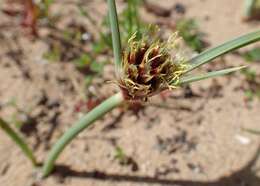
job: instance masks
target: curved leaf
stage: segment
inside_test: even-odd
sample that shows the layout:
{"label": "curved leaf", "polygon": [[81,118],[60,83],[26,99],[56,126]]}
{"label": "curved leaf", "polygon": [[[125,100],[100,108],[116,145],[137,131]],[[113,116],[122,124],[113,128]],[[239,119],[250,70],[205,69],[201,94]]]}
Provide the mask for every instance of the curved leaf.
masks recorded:
{"label": "curved leaf", "polygon": [[5,121],[0,118],[0,127],[3,131],[7,133],[10,138],[19,146],[24,153],[31,161],[34,166],[37,166],[37,162],[35,157],[32,151],[23,139],[23,138],[18,135],[9,125],[9,124],[5,122]]}
{"label": "curved leaf", "polygon": [[205,74],[197,75],[192,75],[185,77],[181,78],[179,82],[178,81],[178,85],[186,84],[189,83],[198,81],[214,77],[219,76],[225,75],[242,69],[246,67],[247,66],[243,66],[239,67],[229,68],[217,71],[210,72]]}
{"label": "curved leaf", "polygon": [[211,49],[209,49],[201,53],[193,58],[189,61],[191,65],[190,67],[185,73],[189,72],[197,68],[202,65],[207,63],[216,58],[229,52],[242,47],[260,40],[260,31],[256,31],[242,36],[235,39],[227,42]]}

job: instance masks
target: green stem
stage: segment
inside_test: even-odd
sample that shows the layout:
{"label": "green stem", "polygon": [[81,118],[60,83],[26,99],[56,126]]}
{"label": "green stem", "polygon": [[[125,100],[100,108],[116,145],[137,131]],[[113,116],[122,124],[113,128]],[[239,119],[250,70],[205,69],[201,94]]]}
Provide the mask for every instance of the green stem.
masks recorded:
{"label": "green stem", "polygon": [[107,0],[108,4],[109,14],[111,28],[112,36],[113,51],[115,60],[115,67],[117,71],[119,70],[121,62],[121,44],[119,28],[118,21],[117,12],[116,7],[115,0]]}
{"label": "green stem", "polygon": [[252,16],[252,13],[256,0],[245,0],[244,9],[245,9],[244,12],[245,16],[248,17]]}
{"label": "green stem", "polygon": [[32,151],[23,139],[9,126],[9,124],[0,118],[0,128],[7,133],[10,138],[18,145],[23,152],[30,160],[34,166],[36,166],[38,165],[36,160],[35,156],[34,156]]}
{"label": "green stem", "polygon": [[60,154],[67,145],[82,131],[86,128],[92,125],[95,121],[99,119],[114,108],[120,105],[124,100],[122,93],[121,92],[112,96],[103,102],[91,111],[84,116],[69,129],[56,143],[52,148],[44,164],[42,172],[43,177],[45,177],[49,175],[49,174],[53,169],[53,167],[54,163]]}

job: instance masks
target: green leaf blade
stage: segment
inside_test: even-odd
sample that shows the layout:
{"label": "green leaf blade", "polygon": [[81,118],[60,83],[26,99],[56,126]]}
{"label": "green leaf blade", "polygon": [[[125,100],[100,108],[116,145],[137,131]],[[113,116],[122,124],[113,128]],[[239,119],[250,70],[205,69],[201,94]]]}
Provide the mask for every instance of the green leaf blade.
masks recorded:
{"label": "green leaf blade", "polygon": [[124,102],[124,98],[123,94],[120,92],[108,98],[100,104],[86,114],[74,124],[64,133],[54,145],[51,149],[44,163],[42,170],[42,177],[47,177],[53,169],[54,168],[54,164],[56,160],[67,145],[82,131],[86,128],[90,126],[97,120],[104,116],[106,113],[110,111]]}
{"label": "green leaf blade", "polygon": [[0,127],[14,142],[19,146],[22,151],[28,158],[32,163],[35,166],[39,165],[38,164],[34,155],[32,151],[27,144],[23,138],[16,132],[10,127],[8,123],[0,118]]}
{"label": "green leaf blade", "polygon": [[260,41],[260,31],[256,31],[242,36],[232,40],[213,48],[207,50],[201,53],[193,58],[189,61],[191,65],[190,67],[185,73],[189,72],[199,67],[200,66],[205,64],[216,58],[229,52],[247,45],[255,42]]}
{"label": "green leaf blade", "polygon": [[260,130],[253,129],[247,128],[242,128],[243,131],[251,133],[251,134],[260,135]]}
{"label": "green leaf blade", "polygon": [[116,70],[117,70],[120,68],[121,60],[121,44],[120,33],[119,29],[118,18],[117,13],[115,0],[107,0],[108,4],[109,14],[110,24],[112,35],[112,40],[113,48],[114,58]]}
{"label": "green leaf blade", "polygon": [[236,67],[220,70],[206,73],[206,74],[197,75],[196,77],[196,75],[192,75],[185,77],[181,78],[179,82],[178,81],[178,85],[181,85],[190,83],[203,80],[210,78],[224,75],[240,70],[244,68],[246,68],[246,66],[239,66],[241,67]]}

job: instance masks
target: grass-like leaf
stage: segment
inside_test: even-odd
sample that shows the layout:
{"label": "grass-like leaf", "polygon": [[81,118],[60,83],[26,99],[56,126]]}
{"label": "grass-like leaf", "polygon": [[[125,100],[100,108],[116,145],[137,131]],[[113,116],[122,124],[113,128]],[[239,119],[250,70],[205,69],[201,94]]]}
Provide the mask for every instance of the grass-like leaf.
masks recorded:
{"label": "grass-like leaf", "polygon": [[254,5],[256,1],[257,0],[245,0],[244,3],[244,14],[246,17],[250,17],[252,13],[253,7],[254,9]]}
{"label": "grass-like leaf", "polygon": [[121,58],[121,42],[119,28],[118,24],[118,20],[116,8],[115,0],[107,0],[108,4],[109,13],[110,23],[111,28],[112,36],[113,52],[115,60],[115,66],[117,69],[120,68]]}
{"label": "grass-like leaf", "polygon": [[9,124],[0,118],[0,127],[3,131],[7,133],[10,138],[18,145],[26,156],[27,156],[34,166],[36,166],[38,165],[35,157],[32,151],[26,143],[23,138],[18,135],[9,125]]}
{"label": "grass-like leaf", "polygon": [[91,125],[97,120],[99,119],[114,108],[121,104],[124,100],[123,96],[121,93],[117,93],[106,100],[89,112],[78,121],[67,131],[61,137],[52,148],[44,164],[42,172],[42,176],[45,177],[53,170],[53,167],[54,163],[59,156],[59,155],[63,150],[66,146],[68,144],[83,130]]}
{"label": "grass-like leaf", "polygon": [[178,81],[178,85],[186,84],[194,82],[199,81],[210,78],[218,76],[220,76],[228,74],[242,69],[246,67],[247,66],[242,66],[240,67],[229,68],[225,69],[211,72],[209,72],[205,74],[196,75],[192,75],[185,77],[181,78],[179,82]]}
{"label": "grass-like leaf", "polygon": [[256,31],[242,36],[235,39],[227,42],[211,49],[209,49],[201,53],[193,58],[189,61],[191,65],[189,69],[186,72],[186,73],[191,71],[197,68],[202,65],[207,63],[216,58],[229,52],[255,42],[260,40],[260,31]]}
{"label": "grass-like leaf", "polygon": [[260,130],[251,129],[247,128],[242,128],[242,130],[248,132],[252,134],[259,135],[260,135]]}

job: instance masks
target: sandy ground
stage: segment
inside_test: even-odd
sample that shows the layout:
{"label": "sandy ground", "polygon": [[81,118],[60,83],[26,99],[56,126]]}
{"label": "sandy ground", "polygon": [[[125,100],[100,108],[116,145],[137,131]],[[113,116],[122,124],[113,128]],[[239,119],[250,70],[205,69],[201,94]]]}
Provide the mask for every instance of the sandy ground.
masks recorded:
{"label": "sandy ground", "polygon": [[[131,111],[122,112],[122,109],[115,109],[92,127],[79,135],[65,150],[57,162],[57,166],[54,174],[43,180],[37,179],[37,172],[14,144],[4,133],[0,130],[0,185],[9,186],[57,186],[61,185],[70,186],[90,186],[94,185],[109,186],[123,185],[128,186],[154,185],[207,186],[260,186],[260,181],[258,153],[260,143],[259,137],[242,131],[240,127],[259,129],[260,118],[259,113],[260,103],[257,98],[250,102],[245,102],[244,92],[240,89],[244,77],[238,72],[231,76],[218,78],[214,80],[207,80],[200,83],[194,83],[191,87],[193,95],[188,94],[186,89],[177,90],[170,95],[161,107],[153,106],[162,101],[159,95],[150,100],[151,103],[136,115]],[[80,115],[74,111],[75,105],[79,101],[80,97],[77,87],[82,85],[83,77],[71,63],[47,63],[41,58],[48,47],[45,40],[32,40],[12,27],[0,30],[0,108],[0,116],[9,120],[15,112],[14,108],[5,104],[14,99],[19,108],[28,111],[33,119],[33,127],[26,130],[25,134],[29,143],[33,148],[39,161],[43,161],[50,147],[58,138]],[[186,8],[186,17],[193,17],[197,19],[201,29],[206,35],[206,40],[213,46],[235,37],[256,29],[260,27],[259,23],[245,23],[241,22],[242,6],[242,0],[221,0],[217,1],[209,0],[162,0],[161,6],[170,7],[180,1]],[[100,87],[104,79],[96,79],[90,91],[103,95],[111,94],[116,90],[114,86],[110,84]],[[216,68],[232,65],[236,66],[245,63],[241,57],[233,54],[226,55],[224,61],[218,60]],[[122,165],[115,157],[116,149],[119,145],[130,160],[127,165]],[[103,1],[91,1],[87,6],[94,7],[100,12],[100,16],[105,14],[106,7]],[[70,4],[64,4],[63,14],[75,15],[75,8]],[[105,68],[105,79],[113,78],[113,68],[108,64]],[[0,13],[2,22],[10,20],[4,14]],[[255,69],[260,72],[259,64],[252,64]],[[152,20],[154,15],[143,14]]]}

